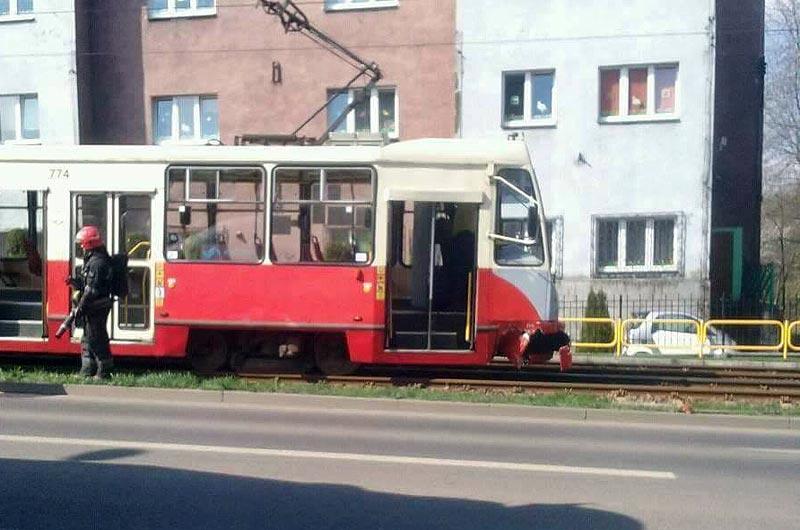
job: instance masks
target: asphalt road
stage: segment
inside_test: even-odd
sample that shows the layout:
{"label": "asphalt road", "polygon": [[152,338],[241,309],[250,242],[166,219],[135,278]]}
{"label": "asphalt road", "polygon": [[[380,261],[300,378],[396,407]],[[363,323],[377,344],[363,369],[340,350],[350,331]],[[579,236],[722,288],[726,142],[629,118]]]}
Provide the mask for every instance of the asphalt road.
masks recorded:
{"label": "asphalt road", "polygon": [[687,425],[672,420],[632,421],[611,417],[603,421],[582,421],[548,417],[548,413],[516,408],[275,396],[262,405],[0,394],[0,528],[144,528],[417,529],[725,529],[800,529],[800,430],[708,425],[699,420]]}

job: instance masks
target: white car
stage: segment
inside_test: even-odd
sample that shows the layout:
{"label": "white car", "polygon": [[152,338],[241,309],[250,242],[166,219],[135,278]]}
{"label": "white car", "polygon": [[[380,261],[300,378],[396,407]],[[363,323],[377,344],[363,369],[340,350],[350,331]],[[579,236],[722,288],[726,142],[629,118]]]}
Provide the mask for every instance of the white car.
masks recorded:
{"label": "white car", "polygon": [[[702,326],[702,321],[695,316],[683,313],[663,312],[650,312],[638,325],[628,330],[626,336],[626,343],[622,354],[629,356],[644,355],[648,356],[663,355],[699,355],[701,348],[700,338]],[[706,347],[703,353],[721,359],[734,351],[730,348],[736,346],[736,342],[726,333],[709,325],[705,342]]]}

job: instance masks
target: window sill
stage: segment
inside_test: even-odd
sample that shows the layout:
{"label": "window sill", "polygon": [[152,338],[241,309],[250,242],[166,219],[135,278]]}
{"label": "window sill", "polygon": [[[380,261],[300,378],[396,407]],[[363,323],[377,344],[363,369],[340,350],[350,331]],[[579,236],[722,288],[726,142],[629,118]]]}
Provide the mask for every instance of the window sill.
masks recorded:
{"label": "window sill", "polygon": [[630,276],[634,276],[675,275],[679,274],[680,270],[677,266],[665,266],[659,267],[655,266],[653,267],[606,267],[599,269],[596,273],[596,277]]}
{"label": "window sill", "polygon": [[200,146],[213,145],[213,141],[214,142],[220,141],[215,138],[211,138],[205,139],[201,138],[201,139],[173,140],[171,139],[158,141],[154,142],[155,145],[164,146]]}
{"label": "window sill", "polygon": [[603,124],[618,124],[641,123],[680,122],[680,116],[673,114],[665,114],[663,115],[648,115],[626,116],[618,116],[602,117],[598,118],[598,123]]}
{"label": "window sill", "polygon": [[0,24],[5,23],[25,22],[32,21],[36,18],[34,14],[18,14],[14,15],[0,15]]}
{"label": "window sill", "polygon": [[525,120],[517,120],[505,121],[501,124],[504,129],[517,129],[540,128],[555,128],[557,125],[557,120],[554,118],[546,118],[548,119]]}
{"label": "window sill", "polygon": [[378,1],[367,4],[350,4],[330,5],[326,5],[324,9],[327,12],[350,11],[363,11],[393,8],[399,7],[399,0],[384,0],[382,1]]}
{"label": "window sill", "polygon": [[0,145],[8,145],[12,146],[19,145],[41,145],[41,139],[29,139],[7,140],[0,143]]}
{"label": "window sill", "polygon": [[179,18],[196,18],[216,16],[217,12],[216,6],[212,8],[207,8],[176,11],[172,10],[168,10],[148,11],[148,18],[151,20],[165,20]]}

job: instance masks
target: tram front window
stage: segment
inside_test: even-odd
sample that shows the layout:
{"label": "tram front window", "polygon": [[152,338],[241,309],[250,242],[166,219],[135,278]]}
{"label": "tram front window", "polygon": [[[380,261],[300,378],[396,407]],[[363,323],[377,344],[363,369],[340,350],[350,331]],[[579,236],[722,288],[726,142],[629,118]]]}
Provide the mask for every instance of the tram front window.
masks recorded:
{"label": "tram front window", "polygon": [[503,237],[495,239],[495,260],[499,265],[512,266],[542,266],[545,261],[544,245],[538,209],[535,205],[531,205],[525,196],[536,197],[530,173],[526,170],[517,168],[504,168],[498,174],[513,187],[501,182],[497,183],[497,200],[496,221],[497,235]]}

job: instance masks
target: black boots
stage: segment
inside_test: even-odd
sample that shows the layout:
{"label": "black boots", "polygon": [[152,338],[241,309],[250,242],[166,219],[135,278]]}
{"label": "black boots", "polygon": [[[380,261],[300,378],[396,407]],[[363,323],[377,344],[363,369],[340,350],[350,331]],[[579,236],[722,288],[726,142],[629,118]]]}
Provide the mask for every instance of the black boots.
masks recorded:
{"label": "black boots", "polygon": [[110,375],[110,371],[113,367],[113,361],[111,358],[96,361],[90,357],[82,356],[81,359],[81,366],[78,375],[84,378],[92,377],[96,380],[104,380],[108,379]]}
{"label": "black boots", "polygon": [[98,361],[97,364],[97,370],[94,376],[94,380],[107,380],[110,375],[110,371],[113,367],[113,360],[110,358]]}
{"label": "black boots", "polygon": [[94,375],[97,368],[97,365],[94,360],[90,357],[86,356],[81,356],[81,366],[78,373],[79,376],[84,378],[91,377]]}

